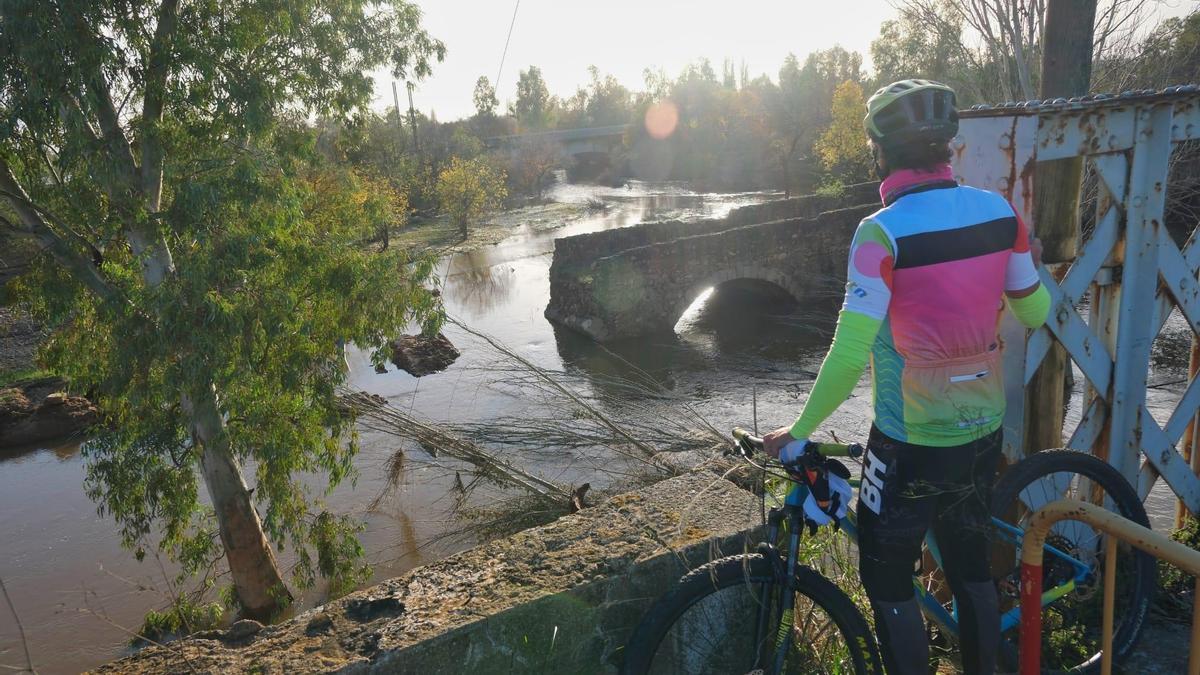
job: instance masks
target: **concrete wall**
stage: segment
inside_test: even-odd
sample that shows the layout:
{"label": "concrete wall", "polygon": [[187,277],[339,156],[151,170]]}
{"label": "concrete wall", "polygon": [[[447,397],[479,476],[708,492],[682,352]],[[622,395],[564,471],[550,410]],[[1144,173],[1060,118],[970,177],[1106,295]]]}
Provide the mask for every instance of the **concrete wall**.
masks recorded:
{"label": "concrete wall", "polygon": [[686,474],[610,500],[549,524],[457,554],[267,628],[246,620],[225,631],[215,631],[144,651],[98,670],[113,673],[336,672],[353,673],[616,673],[624,643],[643,613],[683,572],[715,557],[742,551],[759,521],[758,499],[726,480],[707,472]]}

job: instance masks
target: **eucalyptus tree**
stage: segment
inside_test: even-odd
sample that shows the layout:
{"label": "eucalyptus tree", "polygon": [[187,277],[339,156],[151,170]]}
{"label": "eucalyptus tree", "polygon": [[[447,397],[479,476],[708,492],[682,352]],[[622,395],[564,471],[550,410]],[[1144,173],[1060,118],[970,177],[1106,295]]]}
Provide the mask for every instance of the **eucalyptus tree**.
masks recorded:
{"label": "eucalyptus tree", "polygon": [[[323,164],[307,122],[317,118],[346,119],[362,111],[372,94],[371,72],[389,64],[397,78],[421,78],[444,53],[444,45],[423,31],[415,4],[391,0],[0,0],[0,227],[36,240],[42,251],[17,293],[54,331],[41,356],[47,365],[96,398],[107,416],[105,430],[86,446],[88,491],[119,524],[126,546],[160,545],[192,568],[207,557],[227,561],[238,603],[249,617],[269,617],[291,599],[273,547],[293,547],[299,584],[311,583],[317,573],[345,582],[360,570],[353,556],[361,552],[349,523],[322,510],[299,481],[302,474],[323,473],[331,487],[350,474],[356,443],[352,423],[338,405],[335,388],[344,378],[337,346],[349,340],[380,352],[388,337],[410,321],[437,321],[437,302],[424,288],[431,264],[409,264],[401,252],[375,253],[360,243],[374,231],[372,198],[352,174]],[[212,509],[201,508],[199,482],[206,486]],[[254,467],[254,489],[248,487],[241,467]]]}

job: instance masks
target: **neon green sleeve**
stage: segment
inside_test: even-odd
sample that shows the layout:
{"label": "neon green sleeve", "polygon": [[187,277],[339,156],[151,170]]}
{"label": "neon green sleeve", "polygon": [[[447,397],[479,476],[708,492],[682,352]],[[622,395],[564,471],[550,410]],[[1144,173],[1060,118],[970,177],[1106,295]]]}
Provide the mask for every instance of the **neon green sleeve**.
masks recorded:
{"label": "neon green sleeve", "polygon": [[809,439],[817,428],[850,394],[860,378],[868,360],[871,349],[882,324],[882,319],[876,319],[854,311],[843,309],[840,313],[832,344],[819,372],[802,412],[791,428],[790,433],[796,439]]}
{"label": "neon green sleeve", "polygon": [[1033,294],[1020,298],[1007,298],[1008,304],[1015,317],[1027,328],[1038,328],[1044,324],[1048,316],[1051,303],[1050,295],[1044,285],[1039,284],[1038,288]]}

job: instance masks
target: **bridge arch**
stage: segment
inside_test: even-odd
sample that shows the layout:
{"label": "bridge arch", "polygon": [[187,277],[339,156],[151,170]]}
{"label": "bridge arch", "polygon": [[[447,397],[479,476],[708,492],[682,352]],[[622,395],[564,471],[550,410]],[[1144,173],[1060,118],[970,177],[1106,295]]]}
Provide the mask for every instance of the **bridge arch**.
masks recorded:
{"label": "bridge arch", "polygon": [[685,290],[680,300],[668,315],[674,315],[675,319],[671,324],[673,330],[684,315],[688,313],[702,296],[711,289],[712,293],[706,300],[720,299],[722,292],[728,293],[731,291],[748,295],[753,295],[765,302],[775,301],[792,305],[797,304],[800,300],[797,289],[792,288],[788,276],[772,268],[761,267],[746,273],[732,268],[716,271],[701,281],[695,283]]}

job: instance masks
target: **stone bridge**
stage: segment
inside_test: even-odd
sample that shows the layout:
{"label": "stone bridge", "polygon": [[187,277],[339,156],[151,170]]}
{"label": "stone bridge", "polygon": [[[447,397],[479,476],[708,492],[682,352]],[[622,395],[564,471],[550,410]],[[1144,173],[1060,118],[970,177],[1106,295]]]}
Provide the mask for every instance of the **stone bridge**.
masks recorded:
{"label": "stone bridge", "polygon": [[813,195],[738,208],[724,218],[689,222],[668,221],[557,239],[550,274],[550,301],[545,313],[548,319],[602,341],[606,341],[672,331],[683,312],[708,288],[756,285],[766,290],[783,291],[799,302],[840,297],[845,280],[845,265],[849,242],[860,219],[878,208],[878,183],[853,185],[840,197]]}

